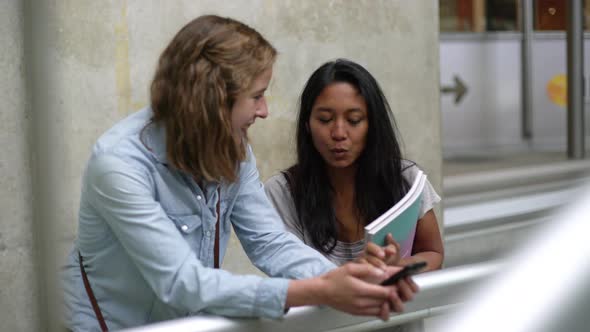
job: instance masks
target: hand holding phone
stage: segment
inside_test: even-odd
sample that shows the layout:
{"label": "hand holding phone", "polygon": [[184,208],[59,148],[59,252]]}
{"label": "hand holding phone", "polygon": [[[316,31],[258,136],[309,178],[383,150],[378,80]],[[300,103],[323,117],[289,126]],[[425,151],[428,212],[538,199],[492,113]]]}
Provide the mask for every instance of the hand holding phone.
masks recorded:
{"label": "hand holding phone", "polygon": [[402,278],[407,276],[416,274],[417,273],[421,270],[427,265],[426,262],[422,261],[421,262],[417,262],[412,264],[406,265],[403,269],[399,271],[389,278],[381,283],[381,285],[386,286],[391,285],[395,283]]}

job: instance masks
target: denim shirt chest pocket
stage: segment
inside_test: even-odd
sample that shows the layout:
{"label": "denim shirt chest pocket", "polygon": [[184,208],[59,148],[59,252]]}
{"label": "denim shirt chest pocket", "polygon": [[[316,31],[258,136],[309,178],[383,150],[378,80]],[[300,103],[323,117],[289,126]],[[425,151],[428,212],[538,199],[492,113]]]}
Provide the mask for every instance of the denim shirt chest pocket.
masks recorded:
{"label": "denim shirt chest pocket", "polygon": [[178,172],[172,171],[162,164],[156,164],[156,171],[153,175],[155,187],[155,197],[166,214],[186,240],[194,251],[198,254],[203,234],[203,209],[207,209],[204,199],[200,199],[190,188],[183,177]]}
{"label": "denim shirt chest pocket", "polygon": [[200,215],[181,215],[167,214],[171,221],[172,220],[176,227],[183,236],[193,251],[198,252],[200,245],[202,237],[202,220]]}

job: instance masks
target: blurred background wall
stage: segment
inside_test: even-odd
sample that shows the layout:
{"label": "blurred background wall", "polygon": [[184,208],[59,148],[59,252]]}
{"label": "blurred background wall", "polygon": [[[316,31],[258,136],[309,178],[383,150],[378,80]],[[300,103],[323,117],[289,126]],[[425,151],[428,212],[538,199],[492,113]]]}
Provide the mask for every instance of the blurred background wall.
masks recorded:
{"label": "blurred background wall", "polygon": [[[38,1],[0,0],[0,70],[3,78],[0,82],[0,143],[2,150],[0,157],[0,331],[38,331],[58,328],[54,318],[60,313],[56,304],[59,293],[56,274],[75,237],[81,175],[92,145],[99,135],[120,119],[146,105],[149,99],[148,89],[158,56],[177,30],[193,18],[205,14],[217,14],[241,20],[258,30],[280,51],[269,93],[270,117],[252,127],[250,134],[263,180],[289,165],[294,159],[293,138],[297,99],[304,83],[314,69],[328,60],[343,57],[359,62],[376,76],[393,108],[407,157],[419,163],[427,172],[436,189],[441,192],[441,155],[439,102],[438,1],[371,0],[357,1],[279,1],[263,0],[241,1],[188,0],[167,2],[135,0],[103,1],[55,0]],[[224,263],[224,268],[241,273],[259,273],[246,259],[238,242],[234,237]]]}
{"label": "blurred background wall", "polygon": [[24,15],[22,3],[16,0],[0,1],[0,40],[1,44],[0,59],[0,144],[2,148],[0,155],[0,331],[37,331],[38,310],[36,305],[38,296],[35,263],[34,235],[33,216],[32,158],[30,135],[31,116],[28,91],[25,86],[24,33]]}

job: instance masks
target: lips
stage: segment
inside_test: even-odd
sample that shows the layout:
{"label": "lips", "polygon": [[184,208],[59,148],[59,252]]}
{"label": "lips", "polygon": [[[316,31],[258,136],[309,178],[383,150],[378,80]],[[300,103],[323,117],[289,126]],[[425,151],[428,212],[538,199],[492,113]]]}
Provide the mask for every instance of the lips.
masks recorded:
{"label": "lips", "polygon": [[332,156],[335,160],[342,160],[347,159],[348,154],[348,150],[343,148],[332,148],[334,149],[330,149]]}
{"label": "lips", "polygon": [[341,148],[334,148],[330,149],[331,152],[336,153],[344,153],[348,151],[347,149]]}

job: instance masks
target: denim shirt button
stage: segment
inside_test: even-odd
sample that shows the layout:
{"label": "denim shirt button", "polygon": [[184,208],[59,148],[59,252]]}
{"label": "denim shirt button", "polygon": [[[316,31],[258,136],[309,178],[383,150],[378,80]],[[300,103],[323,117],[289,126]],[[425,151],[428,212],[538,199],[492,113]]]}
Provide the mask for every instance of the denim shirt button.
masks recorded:
{"label": "denim shirt button", "polygon": [[210,237],[209,236],[211,235],[211,232],[210,231],[206,231],[206,236]]}
{"label": "denim shirt button", "polygon": [[197,195],[197,200],[201,200],[202,198],[202,196],[201,195]]}
{"label": "denim shirt button", "polygon": [[182,225],[181,228],[185,233],[188,229],[188,226],[186,225]]}

